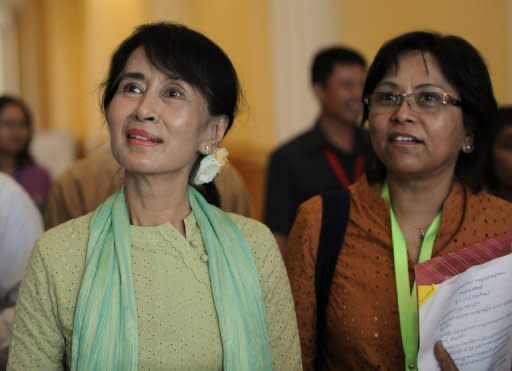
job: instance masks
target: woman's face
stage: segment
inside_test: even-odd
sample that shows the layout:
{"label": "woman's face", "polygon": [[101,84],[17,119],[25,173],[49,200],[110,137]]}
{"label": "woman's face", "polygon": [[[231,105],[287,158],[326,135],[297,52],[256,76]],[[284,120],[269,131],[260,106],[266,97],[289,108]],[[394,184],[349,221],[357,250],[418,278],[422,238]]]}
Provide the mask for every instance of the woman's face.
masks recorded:
{"label": "woman's face", "polygon": [[207,102],[203,95],[186,82],[170,78],[150,64],[142,48],[137,48],[128,60],[120,78],[119,87],[107,109],[107,116],[111,138],[111,146],[114,156],[127,173],[149,174],[178,174],[188,178],[201,146],[207,144],[211,147],[222,138],[224,131],[219,129],[219,123],[222,119],[211,117],[208,111]]}
{"label": "woman's face", "polygon": [[0,152],[13,156],[15,156],[23,150],[27,143],[30,137],[30,132],[23,110],[15,104],[7,104],[0,112]]}
{"label": "woman's face", "polygon": [[504,126],[502,130],[499,133],[495,140],[492,155],[493,159],[492,164],[494,173],[501,187],[512,189],[512,122]]}
{"label": "woman's face", "polygon": [[[415,106],[412,111],[406,97],[399,107],[391,108],[385,112],[374,113],[370,103],[369,122],[370,132],[372,143],[377,155],[386,167],[389,176],[412,176],[416,178],[430,178],[440,175],[453,176],[455,166],[460,150],[466,145],[472,145],[472,137],[466,136],[463,124],[463,115],[460,107],[449,104],[441,105],[437,112],[418,112]],[[416,52],[402,55],[398,61],[398,68],[387,73],[373,91],[395,94],[407,94],[421,92],[441,94],[446,93],[456,99],[460,99],[458,92],[446,80],[440,70],[436,61],[431,55]],[[429,93],[421,96],[432,97]]]}

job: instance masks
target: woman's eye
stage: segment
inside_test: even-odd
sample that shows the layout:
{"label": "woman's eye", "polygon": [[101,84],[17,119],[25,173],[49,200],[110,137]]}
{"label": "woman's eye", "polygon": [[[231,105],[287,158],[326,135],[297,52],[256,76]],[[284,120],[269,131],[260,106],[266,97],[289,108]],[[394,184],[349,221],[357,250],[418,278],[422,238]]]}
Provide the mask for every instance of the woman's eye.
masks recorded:
{"label": "woman's eye", "polygon": [[172,88],[166,91],[166,96],[174,98],[183,96],[182,92],[178,89]]}
{"label": "woman's eye", "polygon": [[133,83],[126,83],[122,85],[121,86],[121,91],[127,93],[132,93],[139,94],[143,91],[142,90],[137,84]]}
{"label": "woman's eye", "polygon": [[377,92],[379,93],[375,93],[375,97],[376,103],[385,104],[394,104],[398,99],[397,95],[393,94],[394,93],[382,92]]}
{"label": "woman's eye", "polygon": [[422,104],[431,105],[435,105],[439,104],[442,100],[442,98],[440,94],[433,92],[421,92],[417,94],[417,97],[418,103]]}

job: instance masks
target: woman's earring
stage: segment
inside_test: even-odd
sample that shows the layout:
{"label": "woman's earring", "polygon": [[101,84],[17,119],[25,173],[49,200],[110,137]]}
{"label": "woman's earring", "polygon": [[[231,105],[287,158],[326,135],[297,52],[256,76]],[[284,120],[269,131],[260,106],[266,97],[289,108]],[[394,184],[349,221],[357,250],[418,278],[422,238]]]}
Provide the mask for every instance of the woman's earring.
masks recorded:
{"label": "woman's earring", "polygon": [[208,155],[210,150],[210,148],[208,144],[204,144],[203,146],[202,144],[201,153],[204,155]]}
{"label": "woman's earring", "polygon": [[464,153],[471,153],[473,150],[473,145],[471,144],[466,144],[468,145],[464,145],[463,150]]}
{"label": "woman's earring", "polygon": [[471,153],[474,149],[474,147],[473,136],[469,135],[464,138],[464,143],[462,147],[462,152],[467,154]]}

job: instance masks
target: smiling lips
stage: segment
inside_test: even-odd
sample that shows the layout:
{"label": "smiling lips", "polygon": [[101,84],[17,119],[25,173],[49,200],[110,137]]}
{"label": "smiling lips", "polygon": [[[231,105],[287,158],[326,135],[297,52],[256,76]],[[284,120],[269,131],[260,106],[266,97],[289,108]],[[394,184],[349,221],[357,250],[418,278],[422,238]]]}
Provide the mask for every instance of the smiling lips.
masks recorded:
{"label": "smiling lips", "polygon": [[402,134],[397,134],[393,135],[390,135],[388,140],[394,143],[400,143],[398,144],[405,143],[413,143],[411,144],[418,143],[422,143],[422,141],[415,137],[410,135]]}
{"label": "smiling lips", "polygon": [[146,146],[150,146],[163,143],[162,139],[146,131],[141,129],[134,128],[127,131],[127,139],[129,144],[135,145]]}

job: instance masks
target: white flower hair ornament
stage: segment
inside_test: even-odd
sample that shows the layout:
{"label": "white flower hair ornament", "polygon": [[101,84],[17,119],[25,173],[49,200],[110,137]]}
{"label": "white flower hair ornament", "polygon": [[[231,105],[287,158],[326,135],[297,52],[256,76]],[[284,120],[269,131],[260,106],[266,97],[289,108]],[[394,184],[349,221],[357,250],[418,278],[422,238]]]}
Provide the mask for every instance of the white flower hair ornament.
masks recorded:
{"label": "white flower hair ornament", "polygon": [[192,182],[195,185],[200,185],[211,182],[219,172],[221,168],[227,161],[227,157],[229,153],[226,148],[215,148],[212,154],[207,155],[201,159],[200,163]]}

